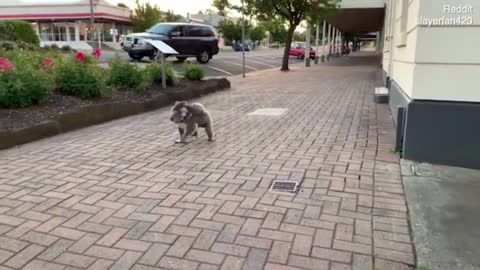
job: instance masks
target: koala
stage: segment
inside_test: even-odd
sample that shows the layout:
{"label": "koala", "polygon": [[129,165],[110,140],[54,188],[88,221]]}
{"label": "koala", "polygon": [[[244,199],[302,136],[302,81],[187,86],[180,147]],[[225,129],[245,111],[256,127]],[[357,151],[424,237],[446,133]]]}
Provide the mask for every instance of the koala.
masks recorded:
{"label": "koala", "polygon": [[208,137],[208,141],[213,141],[213,121],[209,112],[205,108],[202,104],[198,103],[193,103],[189,104],[185,101],[177,101],[171,109],[171,116],[170,120],[178,126],[179,135],[179,139],[174,142],[179,143],[186,143],[186,137],[191,136],[198,138],[198,128],[205,128]]}

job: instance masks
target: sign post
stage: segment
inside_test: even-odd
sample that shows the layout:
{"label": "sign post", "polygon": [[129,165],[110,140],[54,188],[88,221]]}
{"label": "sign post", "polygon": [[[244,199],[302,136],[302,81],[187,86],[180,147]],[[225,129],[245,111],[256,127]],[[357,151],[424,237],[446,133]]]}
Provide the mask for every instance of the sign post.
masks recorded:
{"label": "sign post", "polygon": [[166,88],[166,70],[165,59],[165,55],[178,55],[179,53],[171,47],[162,41],[160,40],[156,40],[146,39],[145,41],[150,44],[158,50],[156,57],[155,55],[155,60],[159,60],[160,59],[162,67],[162,88]]}
{"label": "sign post", "polygon": [[241,1],[242,7],[242,75],[244,79],[245,77],[245,23],[244,4],[244,0]]}

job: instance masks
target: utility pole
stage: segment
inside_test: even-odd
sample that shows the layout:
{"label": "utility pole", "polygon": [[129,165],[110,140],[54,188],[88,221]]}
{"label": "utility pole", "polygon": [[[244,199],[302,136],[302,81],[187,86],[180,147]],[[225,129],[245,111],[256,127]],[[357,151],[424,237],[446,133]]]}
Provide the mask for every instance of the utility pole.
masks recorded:
{"label": "utility pole", "polygon": [[241,1],[242,5],[242,72],[244,79],[246,75],[245,74],[245,20],[244,15],[245,17],[244,10],[244,0]]}
{"label": "utility pole", "polygon": [[95,43],[94,41],[95,37],[94,24],[94,0],[90,0],[90,28],[91,34],[90,32],[91,40],[92,43],[95,47]]}

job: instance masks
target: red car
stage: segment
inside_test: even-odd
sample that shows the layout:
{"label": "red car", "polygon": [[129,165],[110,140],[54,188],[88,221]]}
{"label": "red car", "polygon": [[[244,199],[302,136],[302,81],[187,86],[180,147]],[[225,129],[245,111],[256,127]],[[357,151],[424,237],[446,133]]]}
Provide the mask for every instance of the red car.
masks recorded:
{"label": "red car", "polygon": [[[291,44],[291,45],[289,54],[292,56],[296,56],[298,60],[299,59],[304,59],[305,57],[306,51],[305,53],[306,47],[306,43],[302,42],[295,42]],[[315,58],[315,52],[311,46],[310,51],[310,58],[313,59]]]}

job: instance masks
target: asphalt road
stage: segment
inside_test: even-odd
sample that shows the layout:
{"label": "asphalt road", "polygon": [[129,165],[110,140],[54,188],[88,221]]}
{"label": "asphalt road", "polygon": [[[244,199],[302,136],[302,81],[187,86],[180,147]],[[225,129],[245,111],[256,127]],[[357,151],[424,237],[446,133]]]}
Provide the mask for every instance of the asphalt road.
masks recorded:
{"label": "asphalt road", "polygon": [[[222,76],[222,77],[242,74],[242,52],[220,52],[219,54],[214,56],[209,63],[204,65],[207,77],[213,77]],[[254,71],[273,68],[280,68],[282,60],[283,50],[267,49],[261,49],[245,53],[246,62],[245,69],[246,73]],[[107,62],[117,54],[117,55],[126,60],[132,61],[125,52],[104,51],[101,58],[101,62]],[[176,62],[176,58],[167,58],[167,61],[171,62],[177,71],[182,71],[183,64]],[[303,62],[291,56],[290,61],[291,64],[299,63]],[[189,58],[186,60],[195,63],[196,63],[196,58]],[[149,62],[148,58],[144,58],[141,62]]]}

